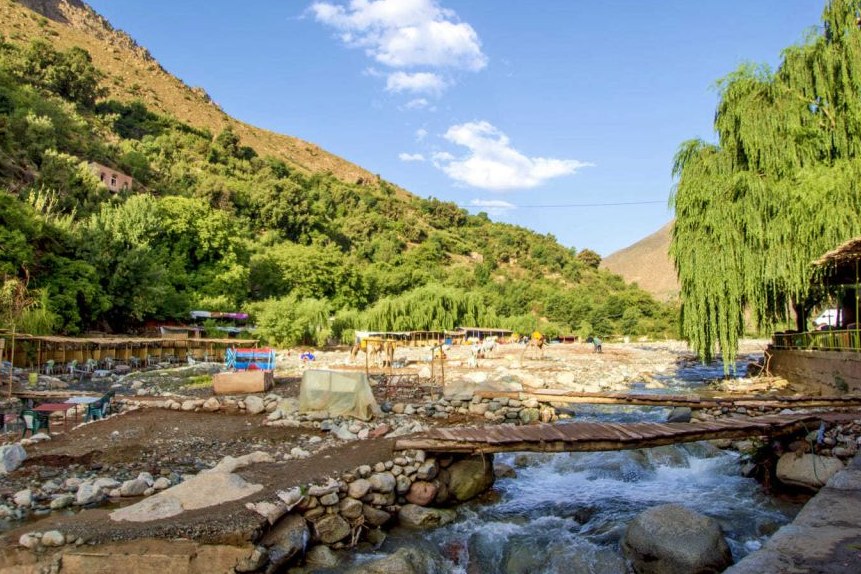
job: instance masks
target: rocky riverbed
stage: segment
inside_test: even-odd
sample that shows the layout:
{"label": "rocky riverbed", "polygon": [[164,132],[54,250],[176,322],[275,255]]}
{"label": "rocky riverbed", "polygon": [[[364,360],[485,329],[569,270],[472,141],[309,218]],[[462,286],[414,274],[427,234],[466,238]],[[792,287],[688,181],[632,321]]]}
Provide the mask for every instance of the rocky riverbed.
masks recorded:
{"label": "rocky riverbed", "polygon": [[[65,381],[68,388],[103,392],[114,389],[120,414],[79,426],[16,443],[10,434],[3,455],[5,473],[0,491],[0,525],[8,530],[3,539],[9,551],[0,556],[0,564],[21,563],[24,550],[37,559],[76,548],[110,548],[125,541],[187,539],[206,545],[185,553],[212,562],[211,547],[218,546],[237,571],[263,571],[303,557],[308,567],[331,568],[345,558],[330,551],[351,548],[370,552],[380,547],[391,523],[422,529],[451,522],[459,502],[480,495],[494,482],[493,464],[483,459],[480,466],[453,457],[431,459],[421,451],[392,452],[392,439],[439,425],[474,424],[529,424],[562,420],[571,413],[559,405],[518,398],[482,399],[470,395],[475,389],[522,390],[530,388],[559,388],[578,391],[622,390],[632,387],[660,392],[675,390],[679,369],[696,369],[679,344],[652,347],[606,345],[604,355],[593,355],[589,346],[551,345],[542,359],[524,356],[519,346],[502,346],[493,358],[481,359],[477,368],[466,365],[464,349],[453,350],[446,368],[448,395],[380,399],[382,413],[368,422],[297,411],[298,380],[304,368],[353,368],[345,351],[320,352],[312,364],[300,361],[294,352],[279,354],[278,385],[268,394],[213,398],[208,382],[216,366],[202,365],[111,376],[99,381]],[[857,449],[861,420],[848,418],[779,448],[786,459],[813,456],[817,481],[826,464],[850,457]],[[399,350],[397,371],[422,376],[427,367],[421,349]],[[408,547],[382,558],[421,571],[429,556]],[[717,445],[746,452],[752,465],[759,465],[757,440]],[[472,464],[469,495],[457,495],[462,474],[457,469]],[[761,414],[717,411],[694,412],[695,419]],[[185,502],[183,491],[191,495],[213,491],[208,504]],[[815,488],[819,485],[788,479],[791,465],[785,462],[777,469],[789,483]],[[498,476],[508,476],[511,469],[496,464]],[[720,379],[718,367],[703,371]],[[54,381],[40,379],[41,386],[55,386]],[[148,520],[128,520],[149,513]],[[290,551],[289,540],[302,544]],[[380,568],[396,567],[384,561]]]}

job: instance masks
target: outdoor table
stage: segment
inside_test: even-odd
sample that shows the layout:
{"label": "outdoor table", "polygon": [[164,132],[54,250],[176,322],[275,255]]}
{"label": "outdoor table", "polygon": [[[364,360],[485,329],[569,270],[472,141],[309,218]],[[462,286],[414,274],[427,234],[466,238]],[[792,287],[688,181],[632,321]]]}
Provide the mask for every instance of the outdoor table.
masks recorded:
{"label": "outdoor table", "polygon": [[64,420],[64,430],[69,430],[66,424],[67,420],[67,411],[75,406],[67,403],[44,403],[32,409],[35,410],[33,411],[47,413],[49,417],[51,413],[58,412],[63,412]]}
{"label": "outdoor table", "polygon": [[68,399],[64,404],[78,405],[79,404],[88,404],[93,403],[98,401],[102,397],[88,396],[76,396]]}

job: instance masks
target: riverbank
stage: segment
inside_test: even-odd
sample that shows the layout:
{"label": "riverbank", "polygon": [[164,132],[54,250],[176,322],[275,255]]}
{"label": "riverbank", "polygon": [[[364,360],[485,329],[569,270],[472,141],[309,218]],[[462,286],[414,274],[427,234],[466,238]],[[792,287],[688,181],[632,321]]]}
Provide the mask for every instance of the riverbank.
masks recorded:
{"label": "riverbank", "polygon": [[[285,352],[279,360],[279,383],[270,394],[213,399],[196,374],[186,381],[175,371],[157,371],[110,382],[125,406],[124,413],[52,436],[47,440],[26,445],[28,460],[18,469],[5,476],[0,495],[13,520],[0,542],[6,547],[0,558],[0,567],[55,560],[57,555],[74,556],[72,564],[102,565],[111,556],[155,564],[148,556],[162,556],[177,571],[198,571],[194,565],[223,559],[250,572],[272,563],[271,545],[262,543],[285,518],[298,513],[308,531],[293,526],[316,548],[375,549],[383,542],[388,525],[411,520],[400,511],[409,504],[434,511],[463,501],[450,498],[448,467],[459,462],[453,458],[435,461],[435,477],[419,468],[427,462],[419,452],[393,452],[393,438],[431,427],[470,424],[528,423],[533,420],[531,407],[521,400],[493,405],[452,397],[439,401],[426,397],[410,402],[381,401],[385,412],[371,422],[321,418],[297,413],[298,376],[308,367],[358,368],[348,363],[346,351],[321,353],[312,366]],[[604,354],[595,354],[586,345],[551,345],[543,358],[524,357],[521,346],[505,346],[476,368],[466,365],[464,349],[455,349],[447,366],[447,382],[465,390],[488,382],[516,387],[576,388],[585,381],[596,389],[619,390],[634,387],[660,393],[680,385],[675,375],[684,371],[700,390],[722,374],[719,366],[699,367],[679,344],[641,346],[606,345]],[[200,507],[194,502],[177,514],[157,515],[175,503],[157,504],[168,493],[191,490],[195,479],[224,464],[225,456],[242,459],[254,452],[253,461],[235,466],[223,477],[224,492],[234,488],[237,496]],[[149,501],[154,514],[146,521],[114,520],[118,509]],[[400,373],[423,370],[422,349],[402,350]],[[377,486],[358,496],[349,495],[352,483],[377,475]],[[452,518],[446,512],[416,512],[434,525]],[[170,539],[183,538],[197,550],[178,552]],[[482,475],[485,490],[493,476]]]}
{"label": "riverbank", "polygon": [[788,574],[816,572],[826,574],[840,574],[858,571],[861,560],[861,470],[861,455],[854,458],[847,468],[832,476],[827,483],[805,506],[792,523],[781,528],[768,540],[762,549],[749,555],[724,572],[728,574],[758,574],[766,572],[779,572]]}

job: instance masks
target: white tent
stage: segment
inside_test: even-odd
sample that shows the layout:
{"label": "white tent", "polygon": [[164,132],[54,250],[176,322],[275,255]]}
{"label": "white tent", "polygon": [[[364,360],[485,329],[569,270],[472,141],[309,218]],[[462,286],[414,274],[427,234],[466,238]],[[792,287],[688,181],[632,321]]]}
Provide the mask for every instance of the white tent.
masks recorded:
{"label": "white tent", "polygon": [[304,372],[299,395],[299,413],[326,411],[330,417],[345,416],[368,420],[381,412],[373,396],[366,373],[355,372],[320,370],[308,370]]}

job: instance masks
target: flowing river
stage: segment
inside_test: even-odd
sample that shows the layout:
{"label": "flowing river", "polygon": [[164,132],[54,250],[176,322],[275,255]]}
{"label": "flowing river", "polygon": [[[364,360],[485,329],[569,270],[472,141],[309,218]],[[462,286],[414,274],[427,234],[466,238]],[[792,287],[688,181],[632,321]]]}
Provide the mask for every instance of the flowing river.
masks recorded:
{"label": "flowing river", "polygon": [[[491,496],[459,507],[457,522],[435,530],[418,532],[401,529],[393,530],[379,553],[358,554],[354,560],[362,562],[406,545],[426,551],[437,572],[488,573],[622,573],[627,570],[619,548],[627,523],[640,512],[654,505],[676,502],[719,520],[735,560],[758,548],[780,526],[792,520],[803,504],[768,496],[757,481],[740,476],[740,456],[733,451],[722,451],[705,442],[640,450],[597,453],[526,454],[497,455],[496,461],[515,467],[517,478],[497,479]],[[576,420],[624,421],[665,420],[670,409],[647,407],[577,406]],[[660,392],[690,392],[703,385],[703,380],[723,376],[719,365],[685,367],[664,380],[668,388]]]}

